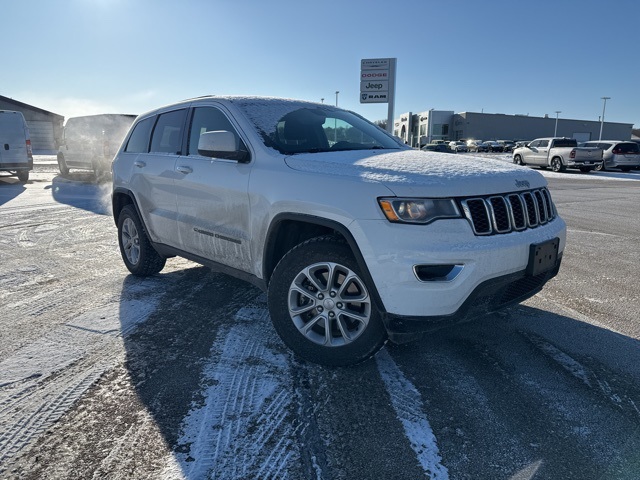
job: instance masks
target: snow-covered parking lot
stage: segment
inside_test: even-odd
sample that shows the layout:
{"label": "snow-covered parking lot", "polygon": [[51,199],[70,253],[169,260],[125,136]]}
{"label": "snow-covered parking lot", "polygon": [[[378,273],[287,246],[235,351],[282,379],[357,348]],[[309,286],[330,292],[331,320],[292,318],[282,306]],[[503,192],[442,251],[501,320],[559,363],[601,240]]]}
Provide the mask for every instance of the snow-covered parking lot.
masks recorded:
{"label": "snow-covered parking lot", "polygon": [[637,285],[640,250],[640,172],[544,173],[559,211],[570,227],[561,272],[541,293],[522,305],[403,346],[386,346],[375,359],[352,368],[328,369],[300,362],[284,346],[272,329],[262,291],[182,259],[170,259],[162,274],[144,280],[129,276],[121,261],[109,202],[110,186],[83,172],[60,176],[52,159],[40,158],[26,186],[7,176],[0,179],[0,478],[290,479],[545,478],[637,478],[640,467],[640,296]]}

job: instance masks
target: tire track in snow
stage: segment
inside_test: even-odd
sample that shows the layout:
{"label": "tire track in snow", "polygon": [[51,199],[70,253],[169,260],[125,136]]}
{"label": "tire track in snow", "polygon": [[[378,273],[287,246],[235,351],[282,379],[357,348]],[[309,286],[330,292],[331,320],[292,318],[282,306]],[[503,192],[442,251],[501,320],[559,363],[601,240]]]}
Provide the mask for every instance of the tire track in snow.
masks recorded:
{"label": "tire track in snow", "polygon": [[259,307],[242,307],[236,315],[235,324],[223,333],[212,347],[210,365],[203,375],[203,383],[210,385],[204,392],[204,405],[196,406],[184,420],[178,450],[163,472],[162,478],[197,478],[230,479],[240,478],[283,479],[290,478],[291,468],[300,468],[300,452],[296,436],[304,432],[306,425],[295,419],[292,402],[293,395],[289,369],[289,354],[280,352],[270,344],[277,345],[277,339],[271,330],[267,308]]}
{"label": "tire track in snow", "polygon": [[129,333],[155,309],[158,298],[150,296],[142,300],[132,300],[116,304],[111,304],[83,315],[59,327],[47,335],[19,350],[0,363],[0,467],[18,454],[68,411],[75,401],[109,369],[125,358],[121,335]]}
{"label": "tire track in snow", "polygon": [[394,408],[420,464],[427,475],[432,479],[445,480],[449,478],[448,469],[441,464],[441,459],[436,439],[428,420],[423,412],[424,405],[419,392],[411,382],[405,377],[391,357],[385,348],[376,355],[377,366],[391,399]]}

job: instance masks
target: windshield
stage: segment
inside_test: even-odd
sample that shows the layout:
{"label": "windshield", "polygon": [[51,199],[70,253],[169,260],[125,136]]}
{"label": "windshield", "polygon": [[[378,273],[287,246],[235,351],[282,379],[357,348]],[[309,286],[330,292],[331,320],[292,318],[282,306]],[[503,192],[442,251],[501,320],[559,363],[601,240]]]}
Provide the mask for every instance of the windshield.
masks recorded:
{"label": "windshield", "polygon": [[400,149],[404,147],[380,128],[354,113],[327,105],[274,99],[270,100],[235,102],[256,126],[266,145],[284,154],[311,153],[320,152],[377,149]]}

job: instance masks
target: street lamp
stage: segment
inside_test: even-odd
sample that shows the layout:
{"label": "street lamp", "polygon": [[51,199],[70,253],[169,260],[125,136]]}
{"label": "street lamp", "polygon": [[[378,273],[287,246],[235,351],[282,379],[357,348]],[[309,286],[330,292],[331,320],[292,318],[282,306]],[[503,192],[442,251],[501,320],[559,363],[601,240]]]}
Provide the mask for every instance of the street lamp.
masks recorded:
{"label": "street lamp", "polygon": [[556,115],[556,120],[555,124],[554,137],[558,136],[557,135],[558,116],[561,111],[560,111],[555,111]]}
{"label": "street lamp", "polygon": [[321,98],[321,103],[324,103],[324,98]]}
{"label": "street lamp", "polygon": [[338,96],[340,92],[338,91],[335,92],[336,98],[336,102],[335,104],[337,108],[338,105]]}
{"label": "street lamp", "polygon": [[602,138],[603,126],[604,122],[606,105],[606,101],[612,97],[607,97],[601,97],[602,100],[603,98],[603,110],[600,125],[599,142]]}

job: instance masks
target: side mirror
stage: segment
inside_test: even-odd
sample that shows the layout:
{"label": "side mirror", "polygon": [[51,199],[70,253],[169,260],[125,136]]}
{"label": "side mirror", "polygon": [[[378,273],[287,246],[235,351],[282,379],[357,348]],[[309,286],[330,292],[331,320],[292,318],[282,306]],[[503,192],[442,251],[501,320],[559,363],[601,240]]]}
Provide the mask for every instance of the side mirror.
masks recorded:
{"label": "side mirror", "polygon": [[243,163],[249,162],[249,153],[245,150],[241,150],[239,146],[239,140],[233,132],[225,131],[209,131],[201,134],[199,138],[198,147],[198,153],[203,156],[214,158],[220,158],[234,160]]}

